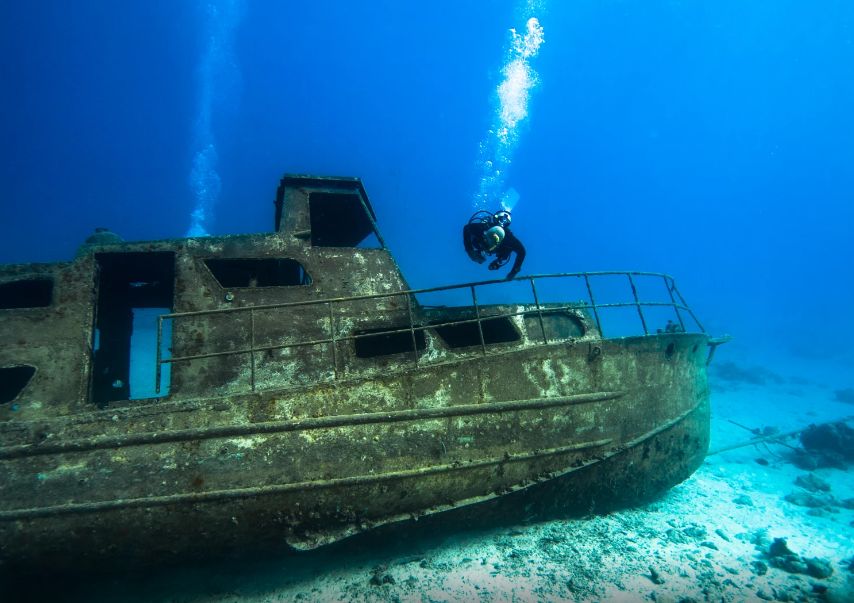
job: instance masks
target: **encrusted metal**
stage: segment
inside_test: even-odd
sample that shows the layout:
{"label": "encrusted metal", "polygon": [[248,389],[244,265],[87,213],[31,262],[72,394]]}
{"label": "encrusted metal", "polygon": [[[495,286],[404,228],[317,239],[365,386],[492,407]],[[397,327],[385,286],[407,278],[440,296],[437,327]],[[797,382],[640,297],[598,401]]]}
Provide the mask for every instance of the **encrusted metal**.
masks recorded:
{"label": "encrusted metal", "polygon": [[[160,563],[265,547],[314,548],[369,529],[445,512],[448,517],[474,513],[480,518],[563,515],[637,503],[657,495],[694,472],[709,446],[709,410],[705,363],[721,340],[709,339],[669,275],[644,272],[587,272],[546,275],[411,290],[382,240],[372,208],[359,179],[287,175],[278,190],[274,233],[127,243],[114,236],[91,239],[70,263],[0,266],[0,289],[14,296],[0,311],[0,553],[1,564],[84,568],[109,563]],[[608,329],[625,330],[608,315],[626,307],[637,316],[636,333],[607,337]],[[625,282],[627,294],[620,301],[593,293],[605,278]],[[150,326],[142,328],[132,319],[140,308],[161,308]],[[640,281],[660,284],[661,299],[643,299]],[[428,305],[435,295],[451,301],[447,306]],[[130,338],[150,334],[148,348]],[[660,325],[663,311],[677,319]]]}

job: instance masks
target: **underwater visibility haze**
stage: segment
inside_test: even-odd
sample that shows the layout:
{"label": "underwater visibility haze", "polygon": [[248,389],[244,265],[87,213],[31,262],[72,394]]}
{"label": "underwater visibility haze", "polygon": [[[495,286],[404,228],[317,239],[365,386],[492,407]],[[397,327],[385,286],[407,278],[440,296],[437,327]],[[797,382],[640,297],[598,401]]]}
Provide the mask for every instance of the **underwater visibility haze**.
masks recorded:
{"label": "underwater visibility haze", "polygon": [[[130,241],[271,231],[277,185],[283,173],[361,177],[377,217],[379,229],[410,285],[417,289],[504,276],[468,260],[460,240],[461,228],[476,210],[512,209],[513,230],[528,250],[521,275],[606,270],[635,270],[670,273],[710,334],[734,339],[715,353],[723,382],[813,384],[844,401],[846,390],[854,397],[854,249],[854,3],[838,0],[817,3],[782,0],[698,2],[671,0],[437,0],[432,2],[319,0],[309,2],[248,0],[54,1],[0,5],[0,99],[0,260],[2,264],[69,261],[96,227],[106,227]],[[756,409],[756,425],[775,420]],[[817,412],[822,400],[805,400]]]}
{"label": "underwater visibility haze", "polygon": [[[813,6],[789,0],[741,3],[545,1],[445,2],[220,2],[48,2],[33,6],[4,4],[2,23],[3,82],[0,262],[65,261],[96,226],[107,226],[128,240],[269,230],[274,189],[282,172],[362,177],[379,217],[379,226],[413,287],[492,277],[466,258],[459,243],[459,229],[477,206],[496,207],[508,192],[515,199],[514,229],[529,250],[523,273],[610,269],[655,270],[674,274],[711,329],[791,354],[852,359],[848,341],[854,331],[850,233],[854,184],[852,6],[842,1]],[[812,339],[818,322],[823,333],[820,345]]]}

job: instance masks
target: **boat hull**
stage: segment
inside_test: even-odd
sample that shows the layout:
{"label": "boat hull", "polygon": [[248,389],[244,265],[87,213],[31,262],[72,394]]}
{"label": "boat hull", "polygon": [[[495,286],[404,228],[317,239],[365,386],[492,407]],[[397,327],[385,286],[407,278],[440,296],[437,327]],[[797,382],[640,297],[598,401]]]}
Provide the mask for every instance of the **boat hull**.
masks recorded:
{"label": "boat hull", "polygon": [[437,521],[494,522],[586,514],[647,501],[688,477],[702,462],[709,440],[709,401],[705,370],[706,336],[692,334],[669,335],[558,344],[485,356],[326,386],[224,400],[198,401],[192,409],[132,409],[123,415],[106,413],[40,427],[57,435],[36,444],[24,438],[0,449],[5,495],[0,517],[0,558],[7,567],[23,565],[73,569],[116,564],[158,564],[269,549],[313,549],[374,528],[435,516]]}

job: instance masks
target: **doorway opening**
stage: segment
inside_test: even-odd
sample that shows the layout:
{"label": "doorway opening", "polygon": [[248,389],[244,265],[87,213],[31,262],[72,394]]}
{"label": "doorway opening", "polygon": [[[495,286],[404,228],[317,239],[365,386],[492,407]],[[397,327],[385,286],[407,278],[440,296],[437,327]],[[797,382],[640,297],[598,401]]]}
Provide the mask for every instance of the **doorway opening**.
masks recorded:
{"label": "doorway opening", "polygon": [[[169,373],[166,369],[161,376],[160,393],[156,393],[157,315],[172,312],[174,305],[175,254],[171,252],[108,253],[96,254],[97,270],[96,284],[98,293],[93,344],[94,358],[91,385],[91,399],[101,407],[112,401],[168,396]],[[166,359],[171,346],[171,332],[164,326],[161,342],[161,352]]]}

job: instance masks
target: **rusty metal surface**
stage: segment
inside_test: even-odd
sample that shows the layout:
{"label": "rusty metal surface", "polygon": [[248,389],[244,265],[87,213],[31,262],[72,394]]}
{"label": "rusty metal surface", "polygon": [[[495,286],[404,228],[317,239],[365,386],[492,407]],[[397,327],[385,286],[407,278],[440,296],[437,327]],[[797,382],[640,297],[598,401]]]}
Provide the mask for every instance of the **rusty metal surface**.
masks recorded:
{"label": "rusty metal surface", "polygon": [[[530,352],[464,362],[398,378],[362,381],[285,396],[259,396],[233,401],[211,400],[183,413],[127,414],[60,427],[66,449],[6,448],[3,509],[0,513],[0,554],[7,559],[41,559],[57,534],[81,536],[79,548],[96,557],[121,545],[115,530],[135,526],[128,537],[162,557],[167,540],[169,554],[181,558],[205,550],[224,550],[238,542],[283,540],[297,548],[311,548],[381,524],[484,501],[547,479],[576,480],[582,468],[590,481],[587,491],[611,491],[611,496],[639,500],[686,477],[701,461],[708,437],[707,388],[700,369],[704,363],[703,335],[672,335],[678,349],[664,362],[668,342],[645,339],[608,344],[592,361],[586,346],[555,345]],[[642,475],[635,490],[613,470],[597,472],[595,466],[606,460],[628,472],[619,458],[637,447],[645,451],[630,469]],[[683,434],[677,444],[662,447],[661,440],[676,430]],[[188,515],[205,524],[187,531]],[[269,528],[264,537],[257,536],[259,523]],[[200,542],[196,528],[208,535]],[[608,506],[604,495],[597,504]]]}
{"label": "rusty metal surface", "polygon": [[[693,317],[670,279],[668,289],[683,331],[612,339],[601,337],[599,307],[557,305],[572,316],[572,334],[542,320],[548,305],[504,304],[470,308],[427,309],[412,303],[407,284],[388,250],[311,246],[308,198],[312,190],[352,190],[353,180],[292,179],[278,191],[277,232],[257,235],[117,244],[84,249],[70,264],[0,266],[0,282],[46,275],[54,277],[54,299],[50,307],[0,310],[0,367],[30,364],[37,372],[17,400],[0,408],[0,559],[7,563],[100,564],[104,559],[161,562],[285,543],[296,549],[313,548],[368,529],[446,511],[512,513],[513,500],[547,514],[636,502],[657,494],[688,476],[700,463],[708,445],[709,415],[705,364],[709,339],[705,333],[685,333],[679,308]],[[95,405],[89,398],[97,294],[96,253],[165,252],[175,256],[171,378],[168,396]],[[312,279],[311,286],[223,288],[204,263],[205,258],[288,258],[299,262]],[[359,332],[379,327],[400,329],[415,344],[416,327],[425,337],[422,349],[360,358],[353,347]],[[474,310],[480,335],[477,345],[451,349],[431,325],[438,320],[466,324]],[[516,341],[488,344],[478,319],[500,316],[519,334]],[[629,302],[643,315],[637,292]]]}

